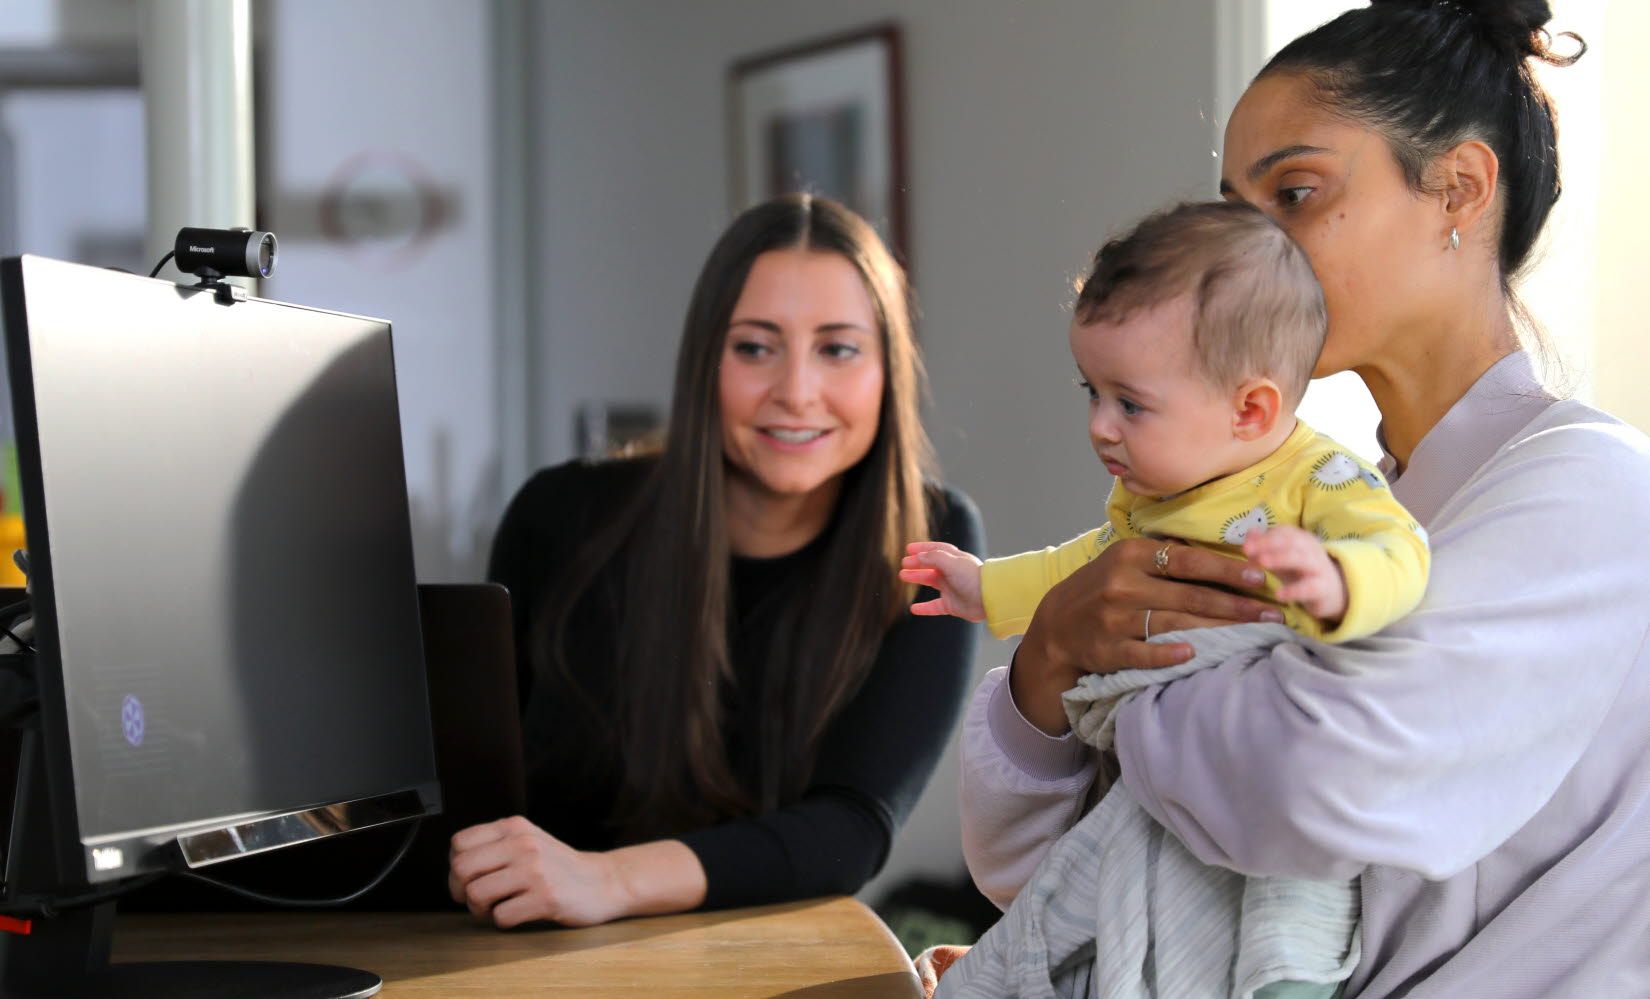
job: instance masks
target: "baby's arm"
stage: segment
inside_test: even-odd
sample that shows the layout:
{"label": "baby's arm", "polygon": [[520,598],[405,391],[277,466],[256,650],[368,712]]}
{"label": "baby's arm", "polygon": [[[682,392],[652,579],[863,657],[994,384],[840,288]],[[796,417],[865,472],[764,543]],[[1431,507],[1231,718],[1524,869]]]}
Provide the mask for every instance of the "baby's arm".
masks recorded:
{"label": "baby's arm", "polygon": [[1094,558],[1118,537],[1119,533],[1108,524],[1057,546],[989,560],[981,568],[981,602],[988,627],[995,637],[1004,638],[1024,633],[1043,596],[1052,588]]}
{"label": "baby's arm", "polygon": [[1093,558],[1120,535],[1109,524],[1057,546],[982,562],[944,542],[921,541],[910,543],[901,565],[900,580],[940,590],[940,598],[913,605],[912,612],[921,615],[950,615],[973,621],[985,621],[994,635],[1002,639],[1023,632],[1042,597],[1049,589]]}
{"label": "baby's arm", "polygon": [[1284,525],[1261,531],[1250,531],[1243,543],[1243,552],[1250,560],[1278,577],[1280,584],[1274,595],[1280,602],[1298,604],[1314,617],[1327,624],[1334,625],[1340,621],[1348,605],[1348,593],[1346,580],[1338,562],[1333,558],[1318,537],[1303,528]]}
{"label": "baby's arm", "polygon": [[985,616],[981,593],[981,560],[949,543],[929,541],[908,543],[899,576],[902,581],[933,588],[939,592],[940,597],[912,605],[912,614],[928,616],[949,615],[976,622],[982,621]]}
{"label": "baby's arm", "polygon": [[1334,562],[1345,582],[1346,604],[1336,623],[1327,622],[1322,640],[1340,642],[1373,634],[1415,609],[1424,594],[1430,569],[1430,553],[1425,533],[1408,511],[1395,499],[1380,474],[1359,462],[1359,476],[1340,489],[1327,489],[1308,481],[1302,507],[1302,527],[1320,540],[1322,548]]}

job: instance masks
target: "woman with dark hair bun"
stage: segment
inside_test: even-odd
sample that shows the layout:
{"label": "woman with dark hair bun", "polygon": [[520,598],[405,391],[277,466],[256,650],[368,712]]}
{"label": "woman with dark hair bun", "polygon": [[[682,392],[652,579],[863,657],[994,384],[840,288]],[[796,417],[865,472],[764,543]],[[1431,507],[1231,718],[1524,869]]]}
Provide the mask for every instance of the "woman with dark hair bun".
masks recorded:
{"label": "woman with dark hair bun", "polygon": [[[1127,702],[1117,714],[1115,742],[1122,780],[1135,799],[1202,861],[1250,875],[1362,879],[1362,957],[1345,995],[1479,997],[1621,996],[1650,994],[1650,532],[1650,440],[1605,414],[1543,388],[1529,351],[1536,339],[1512,290],[1560,193],[1554,106],[1531,72],[1534,60],[1567,65],[1585,48],[1576,37],[1556,53],[1542,0],[1384,1],[1346,13],[1284,47],[1252,82],[1224,135],[1222,194],[1273,216],[1304,247],[1324,288],[1330,331],[1315,374],[1357,371],[1381,408],[1384,467],[1395,494],[1431,534],[1433,573],[1418,610],[1371,638],[1334,647],[1303,641],[1206,669]],[[1077,815],[1098,763],[1069,732],[1060,696],[1085,672],[1177,665],[1191,647],[1142,641],[1146,611],[1155,630],[1250,620],[1241,562],[1187,547],[1146,539],[1115,543],[1042,600],[1011,665],[982,682],[964,724],[962,792],[965,854],[982,891],[1005,906]]]}
{"label": "woman with dark hair bun", "polygon": [[965,622],[911,617],[916,591],[896,579],[905,540],[930,529],[977,553],[982,544],[978,514],[966,497],[931,480],[928,440],[919,418],[924,379],[905,274],[868,222],[835,201],[794,194],[753,207],[733,221],[706,259],[686,310],[667,437],[659,454],[596,463],[572,462],[534,475],[511,502],[494,543],[489,575],[510,587],[516,612],[529,783],[528,813],[462,830],[453,838],[449,885],[454,899],[502,928],[537,920],[584,926],[634,916],[853,893],[877,872],[939,759],[965,697],[977,635]]}

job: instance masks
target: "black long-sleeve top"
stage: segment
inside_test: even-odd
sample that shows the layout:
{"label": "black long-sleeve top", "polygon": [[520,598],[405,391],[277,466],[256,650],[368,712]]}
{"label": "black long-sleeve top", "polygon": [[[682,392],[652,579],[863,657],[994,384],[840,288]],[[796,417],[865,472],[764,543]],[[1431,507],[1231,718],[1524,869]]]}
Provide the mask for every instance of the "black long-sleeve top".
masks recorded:
{"label": "black long-sleeve top", "polygon": [[[825,730],[810,783],[800,798],[766,813],[687,832],[678,838],[697,854],[707,877],[706,908],[742,906],[856,891],[883,866],[894,834],[919,798],[957,721],[967,692],[978,634],[976,626],[953,618],[907,616],[889,628],[864,685]],[[488,576],[512,592],[523,693],[523,727],[530,755],[528,818],[575,849],[602,850],[619,845],[610,823],[622,764],[597,709],[609,707],[621,678],[614,676],[614,638],[627,613],[646,613],[646,608],[622,608],[607,590],[592,588],[570,619],[567,640],[569,668],[595,705],[559,689],[534,690],[529,623],[546,590],[570,564],[581,544],[627,503],[642,484],[649,465],[645,460],[594,464],[570,463],[537,472],[511,501],[494,543]],[[753,788],[760,705],[740,692],[760,689],[760,671],[787,667],[764,656],[785,598],[802,599],[803,572],[816,545],[829,543],[828,532],[797,553],[772,559],[733,558],[730,570],[732,608],[729,645],[734,675],[725,738],[731,765]],[[928,490],[933,537],[983,556],[979,513],[962,493],[937,485]]]}

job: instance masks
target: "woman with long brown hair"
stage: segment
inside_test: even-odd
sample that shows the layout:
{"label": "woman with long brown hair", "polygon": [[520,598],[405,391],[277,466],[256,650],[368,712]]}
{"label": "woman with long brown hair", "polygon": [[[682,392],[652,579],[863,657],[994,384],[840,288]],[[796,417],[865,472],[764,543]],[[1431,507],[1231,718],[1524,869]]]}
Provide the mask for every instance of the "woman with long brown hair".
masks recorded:
{"label": "woman with long brown hair", "polygon": [[927,782],[961,707],[977,638],[970,624],[907,615],[915,593],[896,579],[904,543],[930,531],[972,552],[982,548],[977,514],[966,498],[928,480],[929,448],[919,417],[922,372],[904,274],[867,222],[832,201],[801,194],[771,201],[743,213],[711,250],[688,306],[666,443],[658,456],[547,469],[528,482],[509,506],[494,545],[490,576],[508,586],[515,600],[530,781],[528,814],[468,829],[455,836],[449,881],[453,897],[502,927],[541,919],[582,926],[616,918],[856,891],[883,864],[895,831]]}

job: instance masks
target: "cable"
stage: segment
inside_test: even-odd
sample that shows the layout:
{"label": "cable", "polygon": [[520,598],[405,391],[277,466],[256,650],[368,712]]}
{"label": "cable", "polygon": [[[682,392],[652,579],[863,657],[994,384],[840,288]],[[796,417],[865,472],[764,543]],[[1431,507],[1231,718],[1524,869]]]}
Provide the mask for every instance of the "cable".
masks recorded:
{"label": "cable", "polygon": [[[10,621],[17,615],[29,609],[31,605],[30,597],[6,606],[0,609],[0,621]],[[24,640],[13,631],[9,625],[0,624],[0,632],[9,637],[18,644],[19,648],[30,653],[38,653],[37,648],[30,642]]]}
{"label": "cable", "polygon": [[4,625],[0,625],[0,632],[17,643],[20,648],[30,653],[37,653],[38,651],[35,646],[19,637],[9,626]]}
{"label": "cable", "polygon": [[303,899],[269,895],[190,871],[180,872],[186,877],[227,891],[245,899],[279,907],[298,908],[324,908],[341,907],[360,898],[379,886],[390,874],[410,850],[423,819],[419,818],[409,823],[409,829],[401,845],[381,871],[366,885],[344,896],[322,899]]}
{"label": "cable", "polygon": [[0,904],[0,915],[22,917],[54,918],[64,912],[113,900],[127,893],[153,883],[165,875],[162,871],[86,892],[78,895],[56,898],[48,896],[21,896]]}
{"label": "cable", "polygon": [[175,255],[175,250],[167,252],[155,266],[149,276],[152,278],[156,277],[167,262],[173,259]]}
{"label": "cable", "polygon": [[[117,899],[122,895],[149,885],[171,872],[156,872],[78,895],[59,898],[44,896],[23,896],[0,903],[0,915],[27,918],[54,918],[64,912]],[[343,906],[360,898],[377,887],[384,881],[410,850],[423,820],[419,818],[409,824],[408,832],[401,845],[382,870],[366,885],[344,896],[322,899],[298,899],[268,895],[189,871],[176,872],[183,876],[222,889],[249,900],[280,907],[299,908],[326,908]]]}

